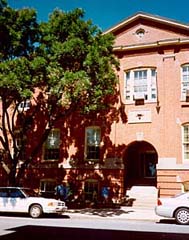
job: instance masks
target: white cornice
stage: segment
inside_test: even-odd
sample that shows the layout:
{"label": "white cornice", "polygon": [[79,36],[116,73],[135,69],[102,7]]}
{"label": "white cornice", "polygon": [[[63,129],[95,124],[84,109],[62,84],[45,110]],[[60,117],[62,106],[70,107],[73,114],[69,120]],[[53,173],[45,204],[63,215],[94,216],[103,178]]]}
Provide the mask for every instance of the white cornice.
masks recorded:
{"label": "white cornice", "polygon": [[118,30],[132,22],[140,18],[141,18],[153,21],[154,22],[158,22],[163,24],[168,25],[179,28],[187,30],[189,30],[189,25],[178,22],[170,19],[161,17],[154,15],[144,13],[140,12],[130,17],[114,26],[110,28],[103,33],[104,34],[110,33]]}
{"label": "white cornice", "polygon": [[118,51],[135,50],[149,48],[157,47],[162,46],[174,45],[178,45],[189,44],[189,38],[186,38],[182,39],[178,38],[176,39],[170,39],[164,40],[153,42],[152,42],[141,44],[128,45],[116,46],[113,47],[114,51]]}

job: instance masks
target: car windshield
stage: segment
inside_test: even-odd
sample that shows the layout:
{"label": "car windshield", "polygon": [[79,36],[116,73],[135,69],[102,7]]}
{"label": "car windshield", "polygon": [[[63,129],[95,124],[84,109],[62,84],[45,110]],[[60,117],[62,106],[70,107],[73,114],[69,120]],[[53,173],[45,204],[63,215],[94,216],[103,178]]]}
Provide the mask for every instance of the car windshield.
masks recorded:
{"label": "car windshield", "polygon": [[25,193],[25,195],[28,197],[37,197],[38,196],[38,192],[37,194],[33,189],[25,188],[21,190]]}

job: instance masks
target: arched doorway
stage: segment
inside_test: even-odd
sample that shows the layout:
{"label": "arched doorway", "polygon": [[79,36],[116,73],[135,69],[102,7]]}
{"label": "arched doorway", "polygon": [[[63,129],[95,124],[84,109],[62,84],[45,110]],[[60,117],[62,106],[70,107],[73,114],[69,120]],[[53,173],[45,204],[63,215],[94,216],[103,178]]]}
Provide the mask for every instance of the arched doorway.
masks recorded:
{"label": "arched doorway", "polygon": [[149,143],[145,141],[136,141],[129,144],[126,150],[124,158],[125,170],[125,177],[124,181],[125,189],[127,189],[135,185],[154,186],[156,186],[157,182],[156,169],[156,165],[158,161],[158,155],[156,149]]}

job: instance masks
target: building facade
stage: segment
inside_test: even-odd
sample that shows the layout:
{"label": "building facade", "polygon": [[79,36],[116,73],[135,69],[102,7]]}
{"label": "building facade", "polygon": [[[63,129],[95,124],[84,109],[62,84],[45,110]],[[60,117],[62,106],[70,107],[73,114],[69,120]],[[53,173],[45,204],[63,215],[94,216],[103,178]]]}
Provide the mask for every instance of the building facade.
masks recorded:
{"label": "building facade", "polygon": [[127,122],[123,127],[120,121],[117,125],[117,144],[124,143],[126,146],[125,151],[122,157],[125,169],[125,186],[148,184],[154,184],[159,190],[159,195],[164,196],[173,195],[181,190],[183,182],[188,180],[189,167],[188,163],[188,123],[189,111],[188,96],[189,74],[189,26],[167,19],[142,13],[138,13],[122,22],[106,32],[112,32],[116,37],[114,49],[116,54],[119,58],[121,67],[119,73],[121,102],[124,106],[125,111],[127,118]]}
{"label": "building facade", "polygon": [[[25,185],[39,189],[42,194],[47,195],[52,193],[56,184],[62,180],[68,185],[73,198],[80,198],[86,201],[94,201],[102,198],[102,191],[105,187],[112,201],[119,201],[132,186],[153,186],[158,189],[160,196],[171,196],[181,191],[184,182],[189,180],[189,25],[184,24],[168,19],[143,13],[138,13],[107,30],[104,34],[111,33],[115,36],[114,52],[120,62],[120,68],[117,74],[119,81],[117,94],[113,100],[110,108],[102,112],[84,119],[76,113],[64,124],[60,123],[52,130],[37,159],[37,164],[31,165],[25,173],[23,181]],[[1,169],[1,177],[3,178],[3,169]]]}

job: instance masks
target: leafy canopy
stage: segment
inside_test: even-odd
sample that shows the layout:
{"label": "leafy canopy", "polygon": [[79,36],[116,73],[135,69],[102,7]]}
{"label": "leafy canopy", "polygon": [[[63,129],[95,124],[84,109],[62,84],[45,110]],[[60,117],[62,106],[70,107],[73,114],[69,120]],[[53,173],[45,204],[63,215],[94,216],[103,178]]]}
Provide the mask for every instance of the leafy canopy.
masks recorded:
{"label": "leafy canopy", "polygon": [[[8,162],[11,163],[10,170],[12,178],[16,178],[16,167],[29,138],[25,137],[33,132],[36,126],[38,115],[42,114],[45,118],[44,130],[39,141],[35,148],[30,147],[30,155],[26,158],[22,168],[19,171],[24,170],[40,149],[47,136],[46,126],[52,127],[55,122],[61,118],[63,122],[69,114],[75,110],[85,112],[96,111],[105,107],[107,103],[107,98],[115,93],[115,87],[117,81],[115,71],[119,64],[113,53],[113,46],[114,38],[111,34],[104,35],[98,27],[94,26],[90,20],[84,21],[84,12],[81,8],[69,12],[65,12],[59,9],[55,9],[51,14],[47,22],[38,23],[36,11],[30,8],[14,9],[8,6],[6,0],[0,0],[0,96],[1,100],[0,131],[0,143],[7,155]],[[23,101],[33,98],[36,88],[41,93],[39,97],[35,99],[35,104],[30,110],[29,121],[27,114],[19,112],[19,104]],[[20,142],[21,146],[17,147],[15,130],[18,126],[18,117],[22,120],[20,126],[23,139]]]}

